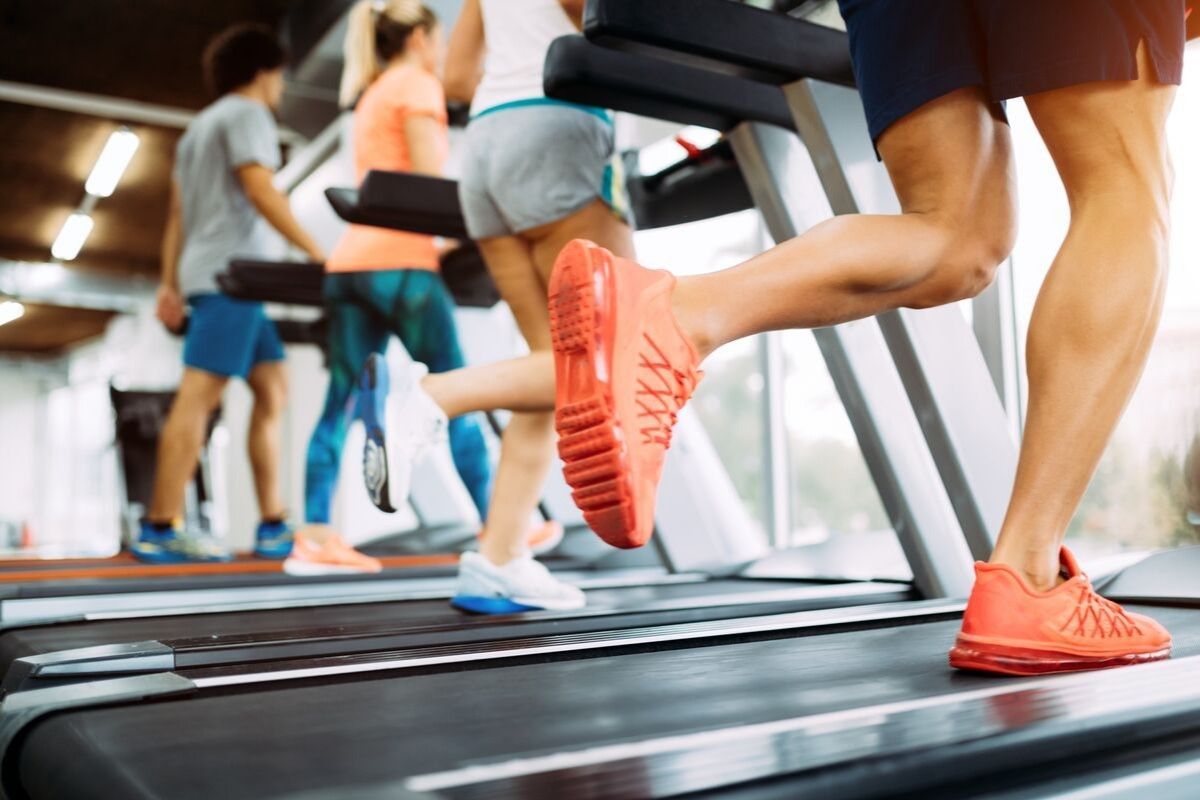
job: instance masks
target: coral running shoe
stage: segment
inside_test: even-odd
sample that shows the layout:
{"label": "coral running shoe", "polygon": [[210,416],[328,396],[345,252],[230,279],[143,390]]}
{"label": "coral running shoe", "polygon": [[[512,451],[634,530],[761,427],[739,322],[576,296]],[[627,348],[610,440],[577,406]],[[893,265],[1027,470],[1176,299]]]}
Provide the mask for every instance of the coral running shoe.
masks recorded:
{"label": "coral running shoe", "polygon": [[556,425],[560,437],[558,447],[573,497],[592,530],[611,545],[628,549],[646,544],[653,532],[656,492],[678,411],[687,402],[701,377],[696,350],[677,324],[670,303],[676,279],[668,272],[646,269],[588,241],[574,240],[559,254],[550,283],[550,320],[557,378]]}
{"label": "coral running shoe", "polygon": [[1155,620],[1125,610],[1119,605],[1098,595],[1070,552],[1064,546],[1060,556],[1064,582],[1047,592],[1034,591],[1010,566],[977,562],[976,582],[965,611],[962,628],[948,658],[952,667],[1014,675],[1031,675],[1119,667],[1170,658],[1171,635]]}
{"label": "coral running shoe", "polygon": [[283,569],[287,574],[299,576],[330,575],[362,573],[377,573],[383,570],[383,564],[377,559],[361,553],[348,544],[340,535],[330,534],[323,543],[316,544],[302,534],[296,536],[291,554],[284,562]]}

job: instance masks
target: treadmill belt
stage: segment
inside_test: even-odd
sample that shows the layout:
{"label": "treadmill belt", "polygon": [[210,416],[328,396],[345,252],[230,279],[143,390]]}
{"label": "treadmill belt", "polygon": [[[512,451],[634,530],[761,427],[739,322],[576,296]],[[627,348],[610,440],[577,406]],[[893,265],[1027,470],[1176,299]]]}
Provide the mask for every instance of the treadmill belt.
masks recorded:
{"label": "treadmill belt", "polygon": [[[343,791],[496,760],[833,711],[998,685],[997,677],[953,672],[945,660],[959,624],[951,621],[809,636],[429,674],[384,675],[227,689],[173,701],[103,708],[50,716],[31,727],[19,755],[19,775],[31,798],[156,798],[273,797],[290,793]],[[1200,614],[1188,609],[1131,607],[1160,618],[1175,634],[1177,656],[1200,654]]]}

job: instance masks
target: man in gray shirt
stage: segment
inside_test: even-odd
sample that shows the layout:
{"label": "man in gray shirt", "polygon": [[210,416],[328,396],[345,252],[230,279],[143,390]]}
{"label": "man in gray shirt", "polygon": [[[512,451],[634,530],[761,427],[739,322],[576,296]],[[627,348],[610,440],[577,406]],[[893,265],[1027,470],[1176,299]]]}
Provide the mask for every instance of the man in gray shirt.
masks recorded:
{"label": "man in gray shirt", "polygon": [[217,408],[229,379],[244,378],[255,396],[247,443],[261,518],[256,534],[256,553],[267,558],[285,558],[291,550],[291,535],[279,489],[280,427],[288,389],[283,348],[277,331],[260,304],[238,300],[220,293],[214,280],[233,257],[268,258],[281,256],[280,234],[315,261],[324,261],[323,253],[292,215],[287,198],[271,182],[280,162],[277,132],[272,112],[282,96],[285,53],[270,30],[246,25],[233,27],[215,39],[205,54],[205,75],[219,99],[196,116],[178,145],[173,175],[172,198],[162,249],[162,281],[158,295],[158,316],[171,331],[183,328],[186,304],[191,309],[184,347],[185,372],[160,438],[154,496],[132,551],[142,560],[159,563],[225,560],[229,555],[174,525],[182,510],[186,487],[196,468],[211,413]]}

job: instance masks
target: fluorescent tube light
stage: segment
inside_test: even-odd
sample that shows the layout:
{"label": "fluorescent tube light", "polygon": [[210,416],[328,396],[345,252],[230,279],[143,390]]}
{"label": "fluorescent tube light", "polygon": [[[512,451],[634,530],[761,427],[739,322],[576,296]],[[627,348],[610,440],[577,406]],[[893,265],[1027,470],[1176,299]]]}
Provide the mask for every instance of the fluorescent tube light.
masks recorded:
{"label": "fluorescent tube light", "polygon": [[14,321],[24,315],[25,311],[25,307],[20,303],[16,301],[0,301],[0,326]]}
{"label": "fluorescent tube light", "polygon": [[97,160],[85,185],[85,190],[88,194],[98,197],[107,197],[111,196],[139,146],[139,136],[128,128],[121,128],[111,134]]}
{"label": "fluorescent tube light", "polygon": [[77,256],[93,228],[93,220],[89,215],[75,211],[68,217],[53,244],[51,250],[52,255],[56,258],[65,261],[73,260]]}

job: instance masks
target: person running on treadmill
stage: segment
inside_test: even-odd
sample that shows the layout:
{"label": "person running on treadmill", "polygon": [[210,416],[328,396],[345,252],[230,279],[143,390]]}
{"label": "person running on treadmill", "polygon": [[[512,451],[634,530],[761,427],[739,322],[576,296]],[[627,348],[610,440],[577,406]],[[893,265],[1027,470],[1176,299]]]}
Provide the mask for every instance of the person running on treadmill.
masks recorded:
{"label": "person running on treadmill", "polygon": [[926,308],[973,297],[986,287],[1015,242],[1016,208],[1012,140],[1001,101],[1022,96],[1066,187],[1072,213],[1070,230],[1041,290],[1028,333],[1029,412],[1012,499],[992,559],[976,565],[976,581],[950,661],[954,667],[1017,674],[1100,668],[1168,658],[1172,640],[1164,627],[1098,596],[1063,543],[1067,527],[1146,360],[1159,318],[1167,272],[1172,168],[1164,129],[1182,73],[1185,0],[937,0],[916,11],[886,0],[840,0],[870,131],[900,199],[900,215],[847,215],[833,218],[737,267],[677,281],[669,272],[650,270],[588,241],[575,241],[563,249],[550,282],[550,316],[557,372],[559,450],[576,500],[601,538],[622,548],[643,545],[651,535],[656,489],[678,411],[694,393],[703,359],[725,343],[766,331],[834,325],[899,308]]}
{"label": "person running on treadmill", "polygon": [[[306,472],[306,526],[297,533],[296,549],[284,565],[286,571],[307,574],[350,571],[379,571],[380,563],[353,550],[328,524],[348,426],[355,416],[358,379],[370,355],[383,353],[392,334],[398,336],[418,366],[439,373],[465,366],[454,318],[454,304],[439,275],[439,249],[434,237],[368,226],[350,225],[326,264],[325,299],[329,323],[328,352],[330,379],[324,409],[309,443]],[[445,59],[444,35],[436,14],[417,0],[362,0],[350,11],[340,100],[344,108],[354,106],[354,158],[359,180],[371,169],[440,175],[449,151],[448,118],[440,77]],[[476,418],[464,415],[449,421],[449,439],[455,466],[482,519],[487,517],[492,468],[488,448]],[[533,549],[555,546],[563,534],[558,523],[546,522],[529,533]]]}
{"label": "person running on treadmill", "polygon": [[504,300],[508,303],[532,354],[524,358],[437,375],[403,374],[379,386],[366,417],[370,438],[363,474],[374,495],[392,506],[407,493],[413,463],[440,438],[446,419],[469,411],[504,408],[515,412],[503,436],[501,456],[480,551],[463,554],[454,605],[478,613],[503,613],[531,609],[571,609],[585,605],[583,592],[554,578],[530,553],[524,538],[553,458],[553,366],[550,345],[546,287],[555,256],[569,240],[586,235],[627,256],[633,255],[632,232],[609,111],[546,99],[542,88],[544,59],[553,39],[578,32],[583,0],[466,0],[452,35],[446,75],[447,94],[471,102],[472,119],[467,129],[460,192],[466,223]]}
{"label": "person running on treadmill", "polygon": [[157,316],[171,331],[182,331],[190,305],[183,356],[185,370],[160,438],[153,500],[132,548],[135,557],[151,562],[224,561],[229,556],[208,540],[177,527],[188,482],[196,469],[208,421],[231,377],[245,379],[255,397],[247,443],[261,518],[256,531],[255,553],[264,558],[285,558],[291,550],[293,537],[279,489],[280,428],[287,394],[287,380],[282,342],[261,304],[234,299],[219,292],[214,279],[234,257],[278,258],[279,243],[271,227],[314,260],[323,260],[323,252],[292,215],[287,198],[271,184],[280,162],[279,139],[272,112],[282,97],[285,53],[270,29],[240,24],[217,36],[204,55],[205,76],[218,99],[195,117],[177,146],[169,212],[162,247],[162,277],[157,300]]}

